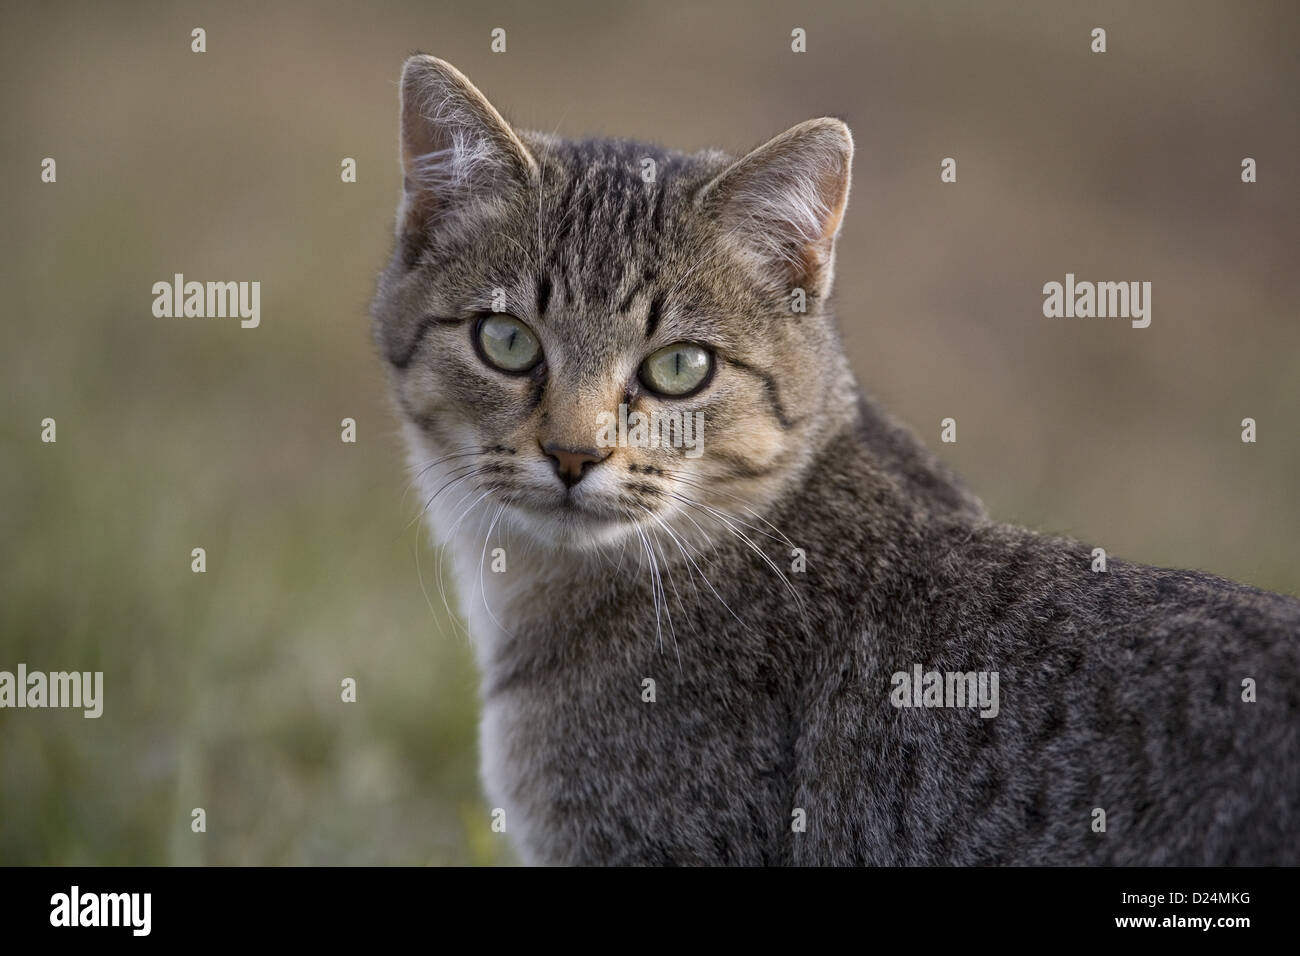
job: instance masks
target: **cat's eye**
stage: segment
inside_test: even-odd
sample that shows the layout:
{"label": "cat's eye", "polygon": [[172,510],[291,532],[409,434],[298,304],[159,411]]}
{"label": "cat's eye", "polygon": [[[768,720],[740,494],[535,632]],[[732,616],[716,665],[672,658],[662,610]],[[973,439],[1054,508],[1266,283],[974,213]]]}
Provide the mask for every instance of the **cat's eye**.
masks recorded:
{"label": "cat's eye", "polygon": [[640,380],[650,390],[658,394],[671,397],[685,397],[701,389],[709,379],[713,364],[712,353],[700,346],[688,343],[679,343],[657,350],[643,362],[640,368]]}
{"label": "cat's eye", "polygon": [[524,373],[534,368],[542,358],[541,345],[534,333],[521,321],[506,314],[492,314],[481,319],[477,325],[475,333],[479,351],[486,363],[502,371],[514,374]]}

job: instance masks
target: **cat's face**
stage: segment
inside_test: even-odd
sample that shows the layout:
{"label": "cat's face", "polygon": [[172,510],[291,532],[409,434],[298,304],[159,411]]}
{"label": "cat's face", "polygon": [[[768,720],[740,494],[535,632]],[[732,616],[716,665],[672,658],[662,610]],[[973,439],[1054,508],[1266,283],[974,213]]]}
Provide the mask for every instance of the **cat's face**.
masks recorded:
{"label": "cat's face", "polygon": [[646,529],[686,539],[730,521],[750,525],[755,511],[778,493],[807,459],[819,413],[845,369],[824,303],[830,287],[834,238],[847,196],[851,145],[846,128],[835,119],[806,122],[736,162],[721,153],[682,155],[623,141],[570,142],[512,130],[470,83],[446,63],[422,56],[410,59],[403,76],[403,199],[398,218],[398,247],[373,304],[377,340],[387,363],[420,487],[442,533],[473,509],[558,547],[594,547]]}

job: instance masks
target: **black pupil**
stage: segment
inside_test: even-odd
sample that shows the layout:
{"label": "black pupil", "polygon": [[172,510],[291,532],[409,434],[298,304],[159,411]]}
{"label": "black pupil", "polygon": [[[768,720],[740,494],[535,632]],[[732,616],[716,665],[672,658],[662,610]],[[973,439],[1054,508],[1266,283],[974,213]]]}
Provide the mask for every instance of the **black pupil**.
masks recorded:
{"label": "black pupil", "polygon": [[512,351],[518,333],[517,330],[512,330],[509,337],[507,344],[507,351]]}

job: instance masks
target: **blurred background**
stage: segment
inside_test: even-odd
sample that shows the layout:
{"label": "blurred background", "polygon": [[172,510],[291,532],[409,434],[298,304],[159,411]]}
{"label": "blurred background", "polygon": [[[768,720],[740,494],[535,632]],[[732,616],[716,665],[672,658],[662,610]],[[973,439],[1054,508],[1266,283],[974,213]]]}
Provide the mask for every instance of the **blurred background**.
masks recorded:
{"label": "blurred background", "polygon": [[[584,3],[4,4],[0,31],[3,321],[0,374],[6,401],[0,423],[0,669],[104,670],[104,716],[88,721],[77,711],[0,711],[0,864],[488,864],[513,862],[478,793],[475,684],[467,642],[436,593],[436,559],[420,529],[364,310],[388,247],[398,190],[396,84],[404,55],[418,48],[453,61],[517,124],[570,135],[605,134],[740,151],[812,115],[841,115],[857,137],[854,187],[838,256],[839,321],[862,383],[960,471],[998,518],[1076,535],[1130,560],[1204,569],[1291,594],[1300,590],[1300,323],[1297,8],[1292,2],[1024,2]],[[1121,320],[1043,318],[1041,286],[1070,272],[1082,280],[1150,280],[1154,321],[1142,331]],[[262,326],[246,331],[235,319],[155,319],[151,286],[179,271],[193,280],[260,280]],[[958,419],[958,443],[939,444],[940,419]],[[1090,53],[1090,30],[1106,28],[1108,53]],[[942,158],[957,159],[957,184],[939,182]],[[507,53],[489,52],[492,28],[507,29]],[[57,184],[40,182],[42,158],[57,159]],[[358,443],[340,442],[342,418],[358,421]],[[1242,418],[1258,421],[1258,443],[1240,442]],[[1258,160],[1258,183],[1239,180],[1245,156]],[[340,702],[342,678],[357,679],[357,703]],[[190,832],[193,807],[207,810],[207,834]],[[358,182],[340,182],[342,158],[357,160]],[[207,549],[207,573],[191,573],[192,548]],[[207,53],[190,52],[192,28],[206,29]],[[57,444],[40,442],[45,417],[57,419]],[[807,30],[807,53],[790,52],[793,28]]]}

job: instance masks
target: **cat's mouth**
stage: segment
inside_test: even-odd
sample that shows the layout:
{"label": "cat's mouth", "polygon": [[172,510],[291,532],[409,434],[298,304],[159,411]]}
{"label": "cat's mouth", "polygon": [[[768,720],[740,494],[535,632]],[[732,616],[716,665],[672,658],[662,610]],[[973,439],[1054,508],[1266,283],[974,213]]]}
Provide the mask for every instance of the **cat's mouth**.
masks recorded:
{"label": "cat's mouth", "polygon": [[512,501],[510,505],[535,516],[572,523],[589,522],[593,524],[626,523],[628,519],[626,512],[617,512],[598,503],[577,500],[571,495],[565,495],[557,501],[545,502],[525,498]]}
{"label": "cat's mouth", "polygon": [[578,548],[606,544],[617,539],[634,527],[636,522],[631,510],[587,496],[578,496],[568,493],[556,497],[526,494],[512,496],[507,499],[507,509],[514,512],[522,523],[538,537],[553,543]]}

